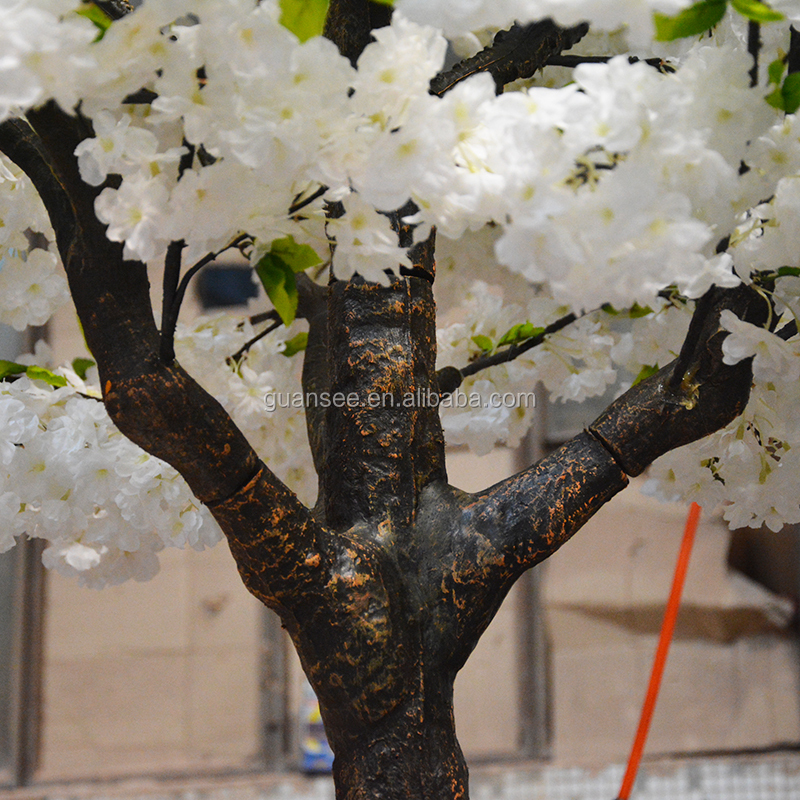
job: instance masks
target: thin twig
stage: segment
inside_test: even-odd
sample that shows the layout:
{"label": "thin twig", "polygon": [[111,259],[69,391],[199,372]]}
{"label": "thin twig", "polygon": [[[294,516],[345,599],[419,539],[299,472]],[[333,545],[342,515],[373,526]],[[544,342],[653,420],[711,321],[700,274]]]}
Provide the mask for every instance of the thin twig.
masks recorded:
{"label": "thin twig", "polygon": [[[191,280],[202,268],[216,259],[224,252],[239,245],[248,238],[248,234],[241,234],[224,247],[216,252],[209,253],[189,269],[183,277],[172,295],[172,300],[162,315],[161,346],[162,359],[167,358],[169,364],[174,358],[174,334],[180,310],[186,291]],[[174,270],[174,262],[170,260],[170,249],[168,248],[167,259],[171,264],[170,270]],[[180,245],[181,248],[185,246],[183,242],[171,243],[170,248]],[[166,267],[165,269],[165,282],[166,278]]]}
{"label": "thin twig", "polygon": [[[551,57],[547,62],[546,66],[556,66],[569,68],[573,68],[585,63],[607,63],[614,57],[610,56],[593,56],[571,55],[558,54]],[[630,64],[641,62],[653,67],[663,73],[674,73],[675,69],[672,65],[660,58],[653,58],[641,59],[635,56],[630,56],[628,60]]]}
{"label": "thin twig", "polygon": [[460,385],[463,379],[496,365],[510,362],[529,350],[543,343],[547,337],[561,330],[576,321],[578,317],[573,313],[569,313],[547,326],[538,334],[518,344],[513,345],[502,351],[479,357],[463,368],[446,367],[436,373],[440,388],[440,394],[443,398],[453,393]]}
{"label": "thin twig", "polygon": [[160,357],[163,363],[170,364],[175,359],[174,346],[174,332],[177,319],[177,313],[173,318],[173,310],[176,293],[180,277],[182,251],[186,245],[184,240],[170,242],[166,253],[162,288],[162,307],[160,341]]}
{"label": "thin twig", "polygon": [[754,87],[758,85],[759,62],[759,55],[761,47],[760,30],[760,24],[751,20],[748,25],[748,51],[751,55],[753,59],[753,66],[749,72],[750,80],[750,86]]}
{"label": "thin twig", "polygon": [[[251,316],[247,319],[251,325],[256,325],[269,320],[274,321],[280,318],[276,310],[269,310],[271,311],[261,312]],[[240,330],[244,325],[244,321],[237,326]]]}
{"label": "thin twig", "polygon": [[290,207],[288,211],[289,216],[293,216],[298,212],[312,203],[321,196],[328,190],[328,186],[322,185],[312,194],[303,200],[296,200]]}
{"label": "thin twig", "polygon": [[548,336],[561,330],[576,321],[578,317],[573,313],[569,313],[545,327],[543,331],[519,344],[514,345],[503,351],[480,357],[466,366],[460,369],[462,376],[467,377],[487,368],[512,361],[529,350],[543,343]]}
{"label": "thin twig", "polygon": [[278,319],[261,332],[249,340],[235,353],[226,359],[226,363],[232,366],[238,362],[242,356],[246,354],[253,345],[282,325],[282,321]]}
{"label": "thin twig", "polygon": [[517,79],[530,77],[554,56],[576,44],[588,31],[588,25],[584,23],[571,28],[561,28],[548,19],[524,26],[514,25],[510,30],[497,33],[492,44],[474,56],[455,65],[452,69],[440,73],[433,78],[430,85],[430,93],[440,97],[458,83],[475,74],[485,72],[492,75],[499,93],[503,86]]}

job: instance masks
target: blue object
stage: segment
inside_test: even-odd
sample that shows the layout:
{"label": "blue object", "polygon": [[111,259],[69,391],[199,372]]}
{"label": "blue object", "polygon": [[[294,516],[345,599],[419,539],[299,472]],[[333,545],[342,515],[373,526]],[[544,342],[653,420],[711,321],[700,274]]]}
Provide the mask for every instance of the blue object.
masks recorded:
{"label": "blue object", "polygon": [[246,305],[249,299],[257,296],[258,288],[252,279],[253,272],[250,268],[235,266],[207,266],[200,273],[197,279],[197,291],[203,307],[207,309],[212,308]]}

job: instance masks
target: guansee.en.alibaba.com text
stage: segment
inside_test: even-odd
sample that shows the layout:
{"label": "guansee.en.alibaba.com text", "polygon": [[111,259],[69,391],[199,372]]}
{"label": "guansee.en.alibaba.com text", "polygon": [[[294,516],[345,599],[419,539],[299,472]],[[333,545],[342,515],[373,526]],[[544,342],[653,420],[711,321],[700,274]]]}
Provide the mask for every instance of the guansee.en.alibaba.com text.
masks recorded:
{"label": "guansee.en.alibaba.com text", "polygon": [[340,408],[355,409],[359,408],[378,409],[386,408],[397,409],[436,408],[476,409],[495,408],[534,408],[536,404],[535,392],[496,392],[485,395],[475,392],[466,393],[458,391],[443,397],[433,390],[419,390],[398,394],[372,392],[365,394],[354,392],[273,392],[265,395],[265,403],[268,413],[279,409],[328,408]]}

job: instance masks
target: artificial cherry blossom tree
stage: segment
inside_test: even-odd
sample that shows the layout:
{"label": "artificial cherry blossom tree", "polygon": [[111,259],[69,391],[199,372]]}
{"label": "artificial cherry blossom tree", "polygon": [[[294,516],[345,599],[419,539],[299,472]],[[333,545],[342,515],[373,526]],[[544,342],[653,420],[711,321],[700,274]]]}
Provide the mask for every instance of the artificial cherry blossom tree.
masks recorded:
{"label": "artificial cherry blossom tree", "polygon": [[[515,580],[561,545],[603,504],[650,464],[651,491],[723,508],[732,526],[799,522],[800,278],[800,45],[791,23],[800,19],[800,2],[649,0],[396,0],[395,7],[361,0],[149,0],[133,11],[124,1],[13,0],[0,7],[0,319],[18,328],[41,323],[71,294],[93,359],[48,366],[45,351],[0,365],[0,549],[24,535],[46,538],[45,564],[93,586],[152,577],[164,546],[208,547],[225,535],[247,588],[282,617],[316,693],[334,752],[337,798],[467,798],[467,770],[454,733],[452,683]],[[498,442],[516,445],[529,427],[532,409],[514,401],[542,384],[554,399],[582,400],[625,382],[630,386],[587,430],[521,474],[471,496],[446,483],[444,439],[485,453]],[[248,258],[270,301],[244,319],[220,315],[182,322],[180,304],[194,275],[220,254],[236,249]],[[161,308],[152,310],[149,277],[162,268]],[[317,473],[317,500],[301,489]]]}

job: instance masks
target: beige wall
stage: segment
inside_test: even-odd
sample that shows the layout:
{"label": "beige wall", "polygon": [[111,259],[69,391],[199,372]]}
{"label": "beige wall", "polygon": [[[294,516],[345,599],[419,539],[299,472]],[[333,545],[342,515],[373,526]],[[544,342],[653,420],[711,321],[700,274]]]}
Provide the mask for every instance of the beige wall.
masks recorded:
{"label": "beige wall", "polygon": [[[602,510],[569,542],[546,563],[545,606],[551,646],[554,755],[560,763],[620,764],[627,759],[644,699],[687,514],[685,504],[664,504],[640,494],[641,482],[637,481]],[[796,638],[787,630],[794,604],[731,570],[726,563],[731,532],[717,514],[704,513],[697,531],[678,618],[646,750],[648,754],[733,751],[793,745],[800,741],[800,661]]]}
{"label": "beige wall", "polygon": [[[457,678],[455,686],[455,712],[458,737],[467,759],[512,756],[517,750],[521,720],[519,702],[520,685],[519,588],[515,586]],[[518,471],[516,451],[499,448],[480,459],[464,449],[451,452],[447,459],[448,477],[451,484],[469,492],[481,490]]]}
{"label": "beige wall", "polygon": [[156,578],[146,584],[128,583],[98,591],[79,588],[75,582],[52,573],[48,576],[44,668],[42,778],[80,777],[157,771],[191,770],[248,764],[258,751],[258,673],[260,604],[245,591],[224,542],[208,552],[169,551],[162,554],[162,570]]}

